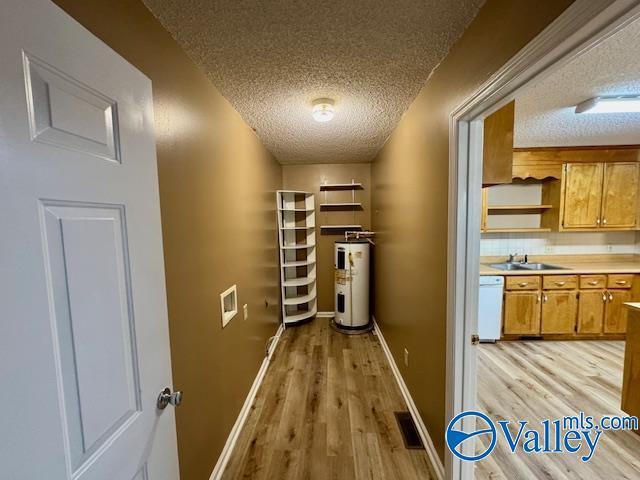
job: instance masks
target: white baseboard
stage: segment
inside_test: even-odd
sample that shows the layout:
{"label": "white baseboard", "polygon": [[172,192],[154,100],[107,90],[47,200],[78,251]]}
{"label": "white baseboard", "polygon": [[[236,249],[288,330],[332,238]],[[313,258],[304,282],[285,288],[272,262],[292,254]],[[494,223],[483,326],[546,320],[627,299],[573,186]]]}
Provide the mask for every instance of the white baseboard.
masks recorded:
{"label": "white baseboard", "polygon": [[231,430],[226,442],[211,475],[209,480],[220,480],[230,458],[240,433],[246,421],[259,388],[267,371],[273,353],[284,329],[284,325],[281,323],[269,347],[268,355],[265,357],[242,407],[234,425]]}
{"label": "white baseboard", "polygon": [[374,333],[378,336],[383,350],[391,367],[391,369],[401,391],[410,413],[414,421],[434,471],[438,480],[443,480],[445,475],[444,466],[439,457],[436,451],[429,433],[422,419],[407,387],[392,354],[376,321],[375,317],[371,316],[374,324]]}
{"label": "white baseboard", "polygon": [[319,318],[333,318],[335,315],[336,314],[332,311],[320,311],[316,313],[316,317]]}

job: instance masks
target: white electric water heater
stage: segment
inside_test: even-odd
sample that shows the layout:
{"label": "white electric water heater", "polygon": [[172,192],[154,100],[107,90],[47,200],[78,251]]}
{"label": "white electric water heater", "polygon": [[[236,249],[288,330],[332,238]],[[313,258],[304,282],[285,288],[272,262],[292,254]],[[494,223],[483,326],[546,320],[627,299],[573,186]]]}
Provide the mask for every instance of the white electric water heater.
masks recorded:
{"label": "white electric water heater", "polygon": [[369,303],[370,275],[370,243],[366,240],[336,241],[334,262],[335,268],[335,313],[334,322],[339,329],[356,330],[366,329],[370,326]]}

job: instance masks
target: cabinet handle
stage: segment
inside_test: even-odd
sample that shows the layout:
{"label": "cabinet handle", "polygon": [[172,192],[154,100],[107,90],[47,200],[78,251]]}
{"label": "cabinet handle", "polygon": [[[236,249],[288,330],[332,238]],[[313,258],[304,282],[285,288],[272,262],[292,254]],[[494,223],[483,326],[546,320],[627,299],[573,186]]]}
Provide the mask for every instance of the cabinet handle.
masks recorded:
{"label": "cabinet handle", "polygon": [[538,293],[537,298],[537,303],[540,303],[541,301],[541,295],[542,294]]}
{"label": "cabinet handle", "polygon": [[613,295],[610,291],[608,295],[609,301],[612,301],[613,299]]}
{"label": "cabinet handle", "polygon": [[564,286],[566,283],[566,281],[557,281],[554,283],[558,286]]}
{"label": "cabinet handle", "polygon": [[546,294],[544,294],[543,297],[543,301],[545,304],[548,300],[548,298]]}
{"label": "cabinet handle", "polygon": [[594,281],[589,281],[588,284],[594,286],[595,286],[599,283],[598,282],[597,280],[592,280]]}
{"label": "cabinet handle", "polygon": [[527,286],[530,283],[528,282],[522,282],[518,284],[519,286],[519,287],[523,288]]}
{"label": "cabinet handle", "polygon": [[624,280],[619,280],[615,282],[617,285],[625,285],[627,282]]}
{"label": "cabinet handle", "polygon": [[607,222],[606,218],[602,220],[602,224],[605,225],[607,224]]}
{"label": "cabinet handle", "polygon": [[596,221],[596,225],[597,225],[599,226],[601,221],[599,217]]}
{"label": "cabinet handle", "polygon": [[602,298],[603,300],[603,302],[606,302],[607,301],[607,297],[606,292],[603,292]]}

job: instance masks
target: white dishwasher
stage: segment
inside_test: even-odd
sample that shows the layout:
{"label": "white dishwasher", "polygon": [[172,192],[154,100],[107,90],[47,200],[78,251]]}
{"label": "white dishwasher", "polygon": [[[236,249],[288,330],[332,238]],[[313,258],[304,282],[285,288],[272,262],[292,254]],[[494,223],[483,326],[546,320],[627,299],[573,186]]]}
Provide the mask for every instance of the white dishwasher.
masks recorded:
{"label": "white dishwasher", "polygon": [[481,342],[494,342],[500,339],[504,281],[504,276],[480,276],[479,302],[478,323],[478,334]]}

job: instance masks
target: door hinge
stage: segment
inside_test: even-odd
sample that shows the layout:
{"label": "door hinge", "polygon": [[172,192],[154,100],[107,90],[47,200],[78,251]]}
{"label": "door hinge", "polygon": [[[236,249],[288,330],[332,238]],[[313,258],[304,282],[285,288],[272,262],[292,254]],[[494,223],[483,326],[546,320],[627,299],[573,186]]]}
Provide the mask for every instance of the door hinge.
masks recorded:
{"label": "door hinge", "polygon": [[480,338],[478,334],[472,334],[471,337],[471,344],[474,345],[478,345],[480,342]]}

